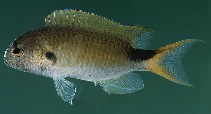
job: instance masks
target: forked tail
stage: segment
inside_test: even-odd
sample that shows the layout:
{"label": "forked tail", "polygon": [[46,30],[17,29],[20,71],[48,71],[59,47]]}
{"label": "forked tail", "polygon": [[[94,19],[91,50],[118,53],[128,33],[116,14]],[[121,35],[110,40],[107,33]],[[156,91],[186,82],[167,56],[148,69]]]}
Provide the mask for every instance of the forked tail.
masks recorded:
{"label": "forked tail", "polygon": [[202,40],[190,39],[186,39],[188,40],[183,40],[166,46],[161,48],[156,51],[157,54],[153,57],[150,59],[146,61],[146,70],[148,70],[165,78],[176,83],[188,86],[192,86],[188,81],[186,74],[181,63],[181,60],[190,47],[196,42],[200,41]]}

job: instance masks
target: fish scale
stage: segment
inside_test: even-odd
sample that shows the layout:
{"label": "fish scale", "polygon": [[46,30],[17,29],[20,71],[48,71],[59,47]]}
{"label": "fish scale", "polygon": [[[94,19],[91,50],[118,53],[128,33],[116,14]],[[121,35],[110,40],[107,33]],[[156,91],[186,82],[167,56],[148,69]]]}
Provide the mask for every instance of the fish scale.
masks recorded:
{"label": "fish scale", "polygon": [[[97,35],[97,33],[93,34],[93,37],[89,37],[83,34],[77,35],[73,36],[70,34],[71,30],[64,28],[54,27],[56,28],[46,28],[49,29],[47,33],[44,34],[45,37],[43,38],[39,38],[40,42],[47,42],[44,47],[50,47],[49,51],[52,51],[59,54],[56,56],[60,56],[62,57],[58,57],[62,59],[61,61],[65,60],[68,61],[72,61],[70,60],[76,56],[77,56],[77,59],[75,59],[76,64],[91,63],[101,65],[99,64],[111,66],[114,63],[123,63],[127,61],[128,62],[126,57],[125,56],[126,52],[122,51],[125,47],[122,41],[121,42],[116,38],[110,38],[111,40],[110,39],[109,41],[107,37],[101,37],[105,39],[97,38],[95,38],[102,34]],[[72,51],[73,50],[77,50],[77,52],[75,51],[74,55]],[[78,36],[83,36],[81,37],[76,37]],[[108,59],[108,58],[112,60],[108,60]],[[125,58],[125,60],[123,59],[121,58]],[[72,64],[74,63],[70,63],[68,64]],[[46,37],[49,39],[44,38]],[[119,58],[116,57],[120,56],[119,57]]]}

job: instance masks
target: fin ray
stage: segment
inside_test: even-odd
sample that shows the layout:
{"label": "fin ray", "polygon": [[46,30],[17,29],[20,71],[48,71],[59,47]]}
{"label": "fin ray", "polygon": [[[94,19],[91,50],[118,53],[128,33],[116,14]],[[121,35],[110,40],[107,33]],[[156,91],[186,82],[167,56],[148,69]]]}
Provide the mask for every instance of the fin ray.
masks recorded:
{"label": "fin ray", "polygon": [[57,93],[64,101],[70,103],[72,106],[72,102],[74,95],[75,97],[76,90],[75,85],[72,83],[68,81],[63,78],[53,78]]}
{"label": "fin ray", "polygon": [[46,26],[58,25],[59,26],[69,26],[75,28],[81,28],[89,30],[100,31],[105,32],[109,34],[115,35],[124,40],[127,41],[136,48],[143,48],[147,47],[151,40],[150,41],[151,38],[152,30],[146,27],[134,26],[125,26],[113,21],[103,17],[90,13],[84,12],[80,10],[57,10],[52,13],[45,18]]}
{"label": "fin ray", "polygon": [[111,79],[103,81],[100,82],[100,86],[102,86],[104,91],[108,93],[109,94],[122,94],[131,93],[139,90],[143,88],[144,88],[144,84],[143,81],[139,75],[134,73],[127,73],[129,74],[125,74],[125,75],[115,79]]}
{"label": "fin ray", "polygon": [[181,60],[183,57],[187,52],[192,45],[196,42],[200,41],[201,40],[192,39],[189,39],[185,40],[168,45],[157,50],[157,54],[152,58],[147,61],[146,62],[146,70],[152,71],[152,72],[161,76],[167,79],[176,83],[188,86],[192,86],[188,81],[187,75],[186,74],[183,68],[183,66],[181,62]]}

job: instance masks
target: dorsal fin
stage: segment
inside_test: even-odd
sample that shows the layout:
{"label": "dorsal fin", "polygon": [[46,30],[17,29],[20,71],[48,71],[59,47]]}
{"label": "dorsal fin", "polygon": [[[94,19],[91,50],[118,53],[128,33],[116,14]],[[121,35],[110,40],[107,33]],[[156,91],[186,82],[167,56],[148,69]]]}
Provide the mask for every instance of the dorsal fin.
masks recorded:
{"label": "dorsal fin", "polygon": [[80,10],[56,10],[45,18],[46,26],[52,25],[67,26],[78,28],[81,28],[89,30],[95,30],[102,31],[108,33],[112,35],[115,35],[130,43],[133,47],[138,48],[144,48],[148,46],[151,36],[152,30],[146,27],[134,26],[125,26],[113,21],[97,15],[90,13],[84,12]]}

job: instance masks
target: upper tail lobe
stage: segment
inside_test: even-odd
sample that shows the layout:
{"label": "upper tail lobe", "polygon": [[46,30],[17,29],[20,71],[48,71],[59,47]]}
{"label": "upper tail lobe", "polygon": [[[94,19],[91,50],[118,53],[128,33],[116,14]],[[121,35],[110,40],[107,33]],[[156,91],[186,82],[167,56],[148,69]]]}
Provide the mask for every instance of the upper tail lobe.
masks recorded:
{"label": "upper tail lobe", "polygon": [[176,83],[188,86],[192,86],[188,81],[188,79],[182,65],[181,60],[193,44],[202,40],[190,39],[186,39],[188,40],[183,40],[166,46],[156,50],[156,54],[151,58],[145,61],[145,70],[148,70],[165,78]]}

